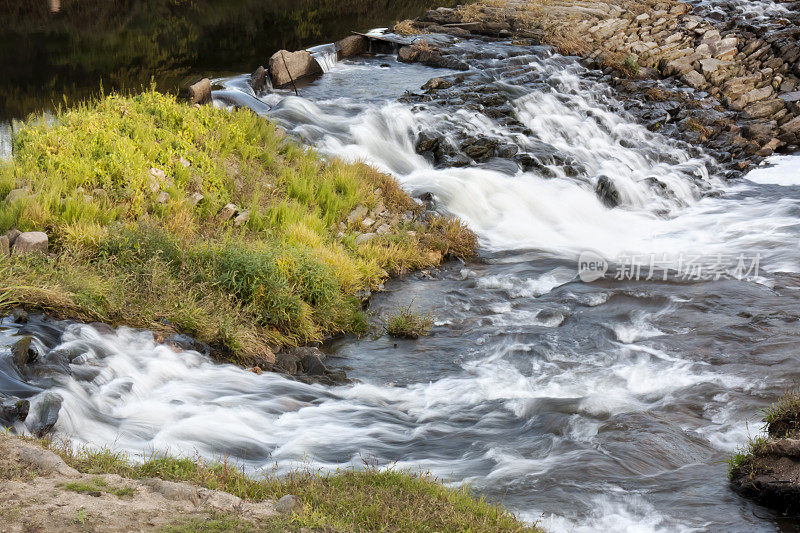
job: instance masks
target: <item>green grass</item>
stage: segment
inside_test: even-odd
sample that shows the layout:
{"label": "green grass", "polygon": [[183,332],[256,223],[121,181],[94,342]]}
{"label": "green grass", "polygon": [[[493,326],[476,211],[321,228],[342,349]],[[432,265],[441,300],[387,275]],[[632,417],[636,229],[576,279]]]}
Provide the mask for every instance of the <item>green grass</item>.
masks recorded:
{"label": "green grass", "polygon": [[407,306],[401,306],[396,312],[385,319],[385,329],[387,334],[394,337],[415,339],[430,334],[433,323],[432,315],[415,313],[411,308],[411,304]]}
{"label": "green grass", "polygon": [[101,478],[97,477],[88,482],[75,482],[67,483],[62,487],[66,490],[85,494],[98,493],[106,493],[114,495],[120,498],[130,497],[135,494],[135,489],[128,487],[117,487],[109,486],[107,482]]}
{"label": "green grass", "polygon": [[742,474],[752,475],[755,469],[753,461],[762,451],[767,444],[773,440],[785,438],[795,438],[800,428],[800,393],[796,388],[786,392],[778,401],[773,403],[768,407],[762,410],[764,416],[762,420],[765,424],[758,435],[749,438],[747,443],[741,447],[733,454],[727,458],[728,470],[729,477]]}
{"label": "green grass", "polygon": [[742,473],[749,475],[753,473],[752,459],[763,449],[764,445],[768,443],[768,438],[764,435],[757,435],[759,436],[749,438],[747,443],[740,447],[731,455],[726,460],[728,467],[728,476],[731,478]]}
{"label": "green grass", "polygon": [[[114,95],[58,112],[52,120],[34,117],[12,137],[13,162],[0,165],[0,234],[11,228],[46,231],[51,241],[49,257],[0,257],[0,312],[18,304],[62,317],[147,328],[167,334],[179,330],[211,345],[220,356],[245,364],[268,364],[276,347],[312,342],[345,332],[363,332],[367,326],[357,296],[364,289],[377,289],[388,276],[435,265],[448,255],[471,256],[476,246],[475,236],[455,219],[425,216],[393,179],[368,166],[324,159],[291,141],[272,124],[246,110],[226,111],[207,106],[195,109],[151,89],[131,98]],[[218,213],[229,202],[250,215],[242,225],[220,219]],[[361,205],[379,220],[369,230],[347,216]],[[390,230],[356,246],[358,233],[373,231],[382,223]],[[31,193],[10,203],[3,200],[15,188],[27,188]]]}
{"label": "green grass", "polygon": [[776,438],[791,437],[800,429],[800,393],[796,389],[787,392],[779,401],[772,404],[768,407],[764,409],[764,416],[763,420],[766,424],[766,428],[769,435]]}
{"label": "green grass", "polygon": [[166,480],[188,482],[211,489],[225,491],[249,501],[276,500],[287,494],[297,495],[304,504],[302,512],[289,516],[277,517],[273,523],[263,523],[258,526],[231,516],[217,516],[207,520],[187,519],[170,526],[167,531],[282,531],[286,529],[306,528],[327,531],[501,532],[538,532],[538,528],[521,522],[501,506],[474,495],[468,486],[446,487],[428,473],[374,468],[344,469],[331,473],[299,470],[283,476],[267,475],[257,478],[246,475],[228,462],[211,463],[185,458],[154,456],[141,463],[130,463],[125,455],[104,450],[74,450],[68,445],[42,441],[73,467],[88,474],[115,474],[134,479],[157,477]]}

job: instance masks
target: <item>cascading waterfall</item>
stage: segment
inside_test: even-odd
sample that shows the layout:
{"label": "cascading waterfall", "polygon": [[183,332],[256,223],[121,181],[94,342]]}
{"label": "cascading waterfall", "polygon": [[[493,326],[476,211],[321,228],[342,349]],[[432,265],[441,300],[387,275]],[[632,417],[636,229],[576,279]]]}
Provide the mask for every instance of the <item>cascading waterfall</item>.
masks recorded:
{"label": "cascading waterfall", "polygon": [[[299,383],[275,374],[256,375],[190,351],[179,353],[154,343],[150,334],[123,329],[104,334],[88,326],[70,325],[49,353],[43,375],[30,378],[47,392],[33,396],[28,428],[41,425],[58,401],[61,407],[54,431],[77,443],[125,450],[137,455],[154,451],[237,459],[251,472],[277,464],[282,471],[305,461],[321,468],[372,463],[425,468],[451,481],[470,481],[475,489],[553,531],[774,531],[771,515],[728,491],[722,458],[747,439],[746,419],[800,376],[792,349],[800,337],[796,291],[800,269],[800,195],[790,177],[798,158],[778,158],[779,167],[753,172],[751,181],[724,183],[710,158],[673,139],[646,130],[620,109],[607,85],[590,79],[583,67],[568,59],[497,43],[455,44],[509,101],[516,125],[453,104],[398,102],[405,91],[415,91],[431,76],[451,74],[380,57],[343,62],[296,97],[277,90],[257,100],[247,91],[245,76],[223,80],[228,89],[215,94],[216,105],[249,105],[323,153],[351,160],[365,160],[396,176],[410,193],[432,193],[439,209],[460,216],[478,233],[483,248],[480,262],[447,265],[438,273],[399,280],[371,301],[375,315],[409,302],[437,317],[433,335],[415,342],[386,339],[338,340],[328,348],[344,359],[358,383],[335,387]],[[609,279],[587,284],[577,280],[575,258],[587,248],[611,257],[624,253],[762,253],[765,272],[758,283],[725,279],[697,282]],[[495,158],[463,169],[434,164],[416,151],[416,139],[430,131],[455,145],[473,137],[509,143],[540,165],[524,172],[512,158]],[[594,191],[603,175],[619,189],[621,206],[609,210]],[[0,329],[0,343],[11,345],[18,328],[6,321]],[[570,161],[576,170],[567,174],[559,161]]]}
{"label": "cascading waterfall", "polygon": [[307,50],[317,62],[325,73],[329,73],[334,68],[338,61],[336,44],[330,43],[332,44],[321,45],[307,49]]}

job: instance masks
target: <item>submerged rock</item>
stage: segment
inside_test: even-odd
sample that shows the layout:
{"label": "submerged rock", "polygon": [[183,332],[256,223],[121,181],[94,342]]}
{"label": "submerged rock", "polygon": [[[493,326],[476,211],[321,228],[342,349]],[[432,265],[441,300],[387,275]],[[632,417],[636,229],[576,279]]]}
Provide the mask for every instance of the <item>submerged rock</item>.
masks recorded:
{"label": "submerged rock", "polygon": [[620,196],[618,190],[611,179],[606,176],[601,176],[599,179],[595,188],[595,192],[601,201],[606,207],[611,208],[617,207],[620,203]]}
{"label": "submerged rock", "polygon": [[40,438],[49,433],[57,422],[63,399],[59,395],[49,392],[44,394],[43,398],[36,404],[35,411],[28,421],[28,429],[36,436]]}
{"label": "submerged rock", "polygon": [[348,381],[346,375],[342,370],[331,370],[323,362],[327,355],[316,347],[303,347],[287,348],[276,354],[273,370],[291,375],[302,381],[312,383],[321,383],[331,385]]}
{"label": "submerged rock", "polygon": [[24,422],[29,414],[30,404],[27,400],[7,400],[0,403],[0,427],[9,427],[18,422]]}
{"label": "submerged rock", "polygon": [[38,354],[33,343],[33,337],[27,336],[19,340],[11,348],[13,363],[22,371],[24,367],[33,362],[37,359]]}
{"label": "submerged rock", "polygon": [[249,77],[248,82],[251,87],[256,94],[262,93],[266,90],[267,86],[267,74],[266,70],[263,66],[259,66]]}

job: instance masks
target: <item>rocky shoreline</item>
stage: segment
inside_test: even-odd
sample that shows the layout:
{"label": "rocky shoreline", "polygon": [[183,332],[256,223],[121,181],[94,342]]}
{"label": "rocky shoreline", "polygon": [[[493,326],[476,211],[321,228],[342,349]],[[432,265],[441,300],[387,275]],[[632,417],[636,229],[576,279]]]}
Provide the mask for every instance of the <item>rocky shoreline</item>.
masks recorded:
{"label": "rocky shoreline", "polygon": [[513,1],[482,1],[472,5],[432,10],[417,19],[400,22],[394,30],[409,33],[445,33],[461,37],[474,36],[526,40],[532,44],[548,44],[566,55],[576,55],[585,59],[589,66],[601,69],[609,82],[620,90],[626,98],[640,101],[657,116],[646,122],[650,129],[659,130],[672,125],[688,140],[705,146],[722,162],[737,170],[747,169],[773,153],[797,151],[800,140],[800,26],[793,24],[755,26],[746,19],[734,20],[715,26],[716,21],[702,17],[703,10],[682,2],[668,1],[629,2],[624,0],[587,4],[570,1],[542,2]]}

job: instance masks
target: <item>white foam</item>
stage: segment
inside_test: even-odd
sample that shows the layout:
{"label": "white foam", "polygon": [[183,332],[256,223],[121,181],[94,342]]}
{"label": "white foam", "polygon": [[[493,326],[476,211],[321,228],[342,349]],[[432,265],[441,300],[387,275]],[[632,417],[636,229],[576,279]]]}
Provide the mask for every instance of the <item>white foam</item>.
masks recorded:
{"label": "white foam", "polygon": [[779,155],[767,158],[761,166],[753,170],[747,174],[746,179],[755,183],[762,184],[773,184],[785,186],[793,186],[800,185],[800,156],[794,155]]}

